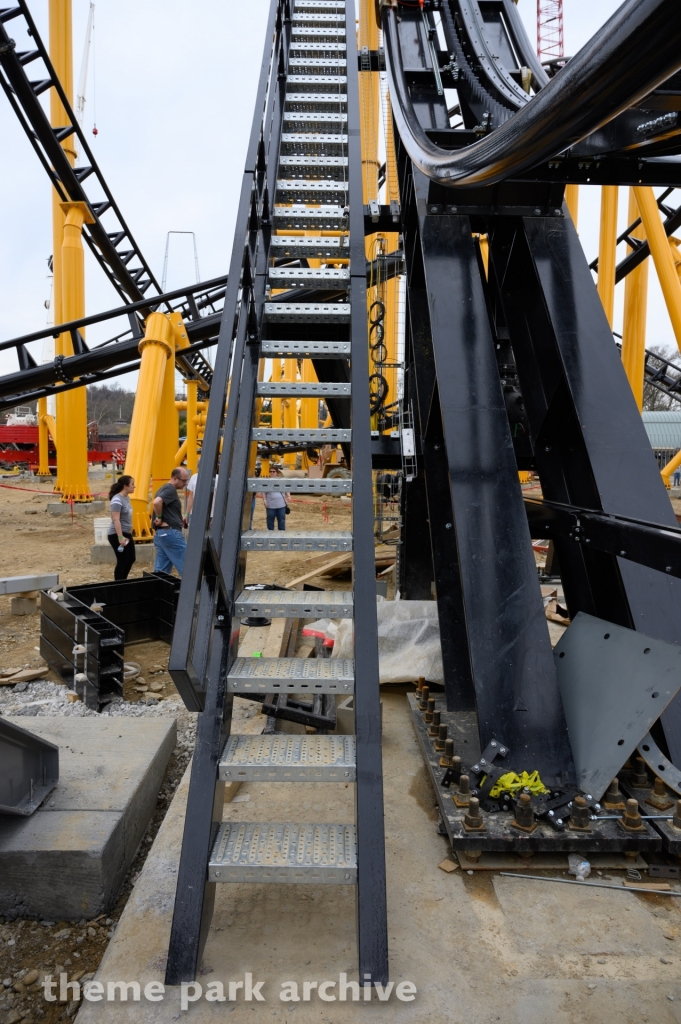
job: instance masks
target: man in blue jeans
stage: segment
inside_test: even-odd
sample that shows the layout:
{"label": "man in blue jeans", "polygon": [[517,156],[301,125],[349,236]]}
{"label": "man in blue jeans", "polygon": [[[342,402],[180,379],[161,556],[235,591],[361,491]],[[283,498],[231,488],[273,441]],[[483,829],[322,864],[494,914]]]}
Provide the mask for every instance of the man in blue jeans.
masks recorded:
{"label": "man in blue jeans", "polygon": [[[278,530],[282,531],[286,529],[286,508],[287,504],[290,499],[290,494],[281,492],[273,492],[267,491],[261,493],[265,504],[266,512],[267,529],[273,531],[275,522],[277,523]],[[278,468],[274,467],[270,467],[270,476],[280,476]]]}
{"label": "man in blue jeans", "polygon": [[186,550],[186,544],[182,530],[187,524],[183,514],[178,492],[185,488],[191,474],[183,467],[173,468],[170,481],[160,488],[153,501],[153,525],[155,529],[154,544],[156,551],[154,570],[170,573],[174,565],[179,575],[182,575]]}

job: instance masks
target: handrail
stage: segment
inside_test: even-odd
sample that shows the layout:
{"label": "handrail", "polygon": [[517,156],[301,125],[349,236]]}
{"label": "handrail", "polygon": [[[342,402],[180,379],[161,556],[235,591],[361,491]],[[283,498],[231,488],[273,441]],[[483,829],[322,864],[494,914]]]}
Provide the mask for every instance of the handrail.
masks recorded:
{"label": "handrail", "polygon": [[494,184],[567,150],[637,102],[681,68],[681,4],[676,0],[627,0],[580,51],[525,106],[485,138],[455,153],[433,144],[417,119],[400,61],[395,9],[383,7],[382,23],[387,72],[394,116],[400,137],[411,160],[428,178],[443,185],[469,187]]}

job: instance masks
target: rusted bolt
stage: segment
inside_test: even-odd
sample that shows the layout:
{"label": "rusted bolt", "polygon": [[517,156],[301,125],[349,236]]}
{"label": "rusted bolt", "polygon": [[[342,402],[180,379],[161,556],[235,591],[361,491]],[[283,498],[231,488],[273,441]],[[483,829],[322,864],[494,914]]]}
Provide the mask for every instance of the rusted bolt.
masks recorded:
{"label": "rusted bolt", "polygon": [[[462,775],[462,764],[461,757],[455,754],[452,758],[451,768],[452,766],[452,773],[458,785],[460,783]],[[453,746],[453,740],[452,743]]]}
{"label": "rusted bolt", "polygon": [[416,688],[416,694],[417,698],[420,698],[422,689],[425,683],[425,677],[418,677]]}
{"label": "rusted bolt", "polygon": [[681,829],[681,799],[676,802],[674,815],[672,821],[673,827],[677,829]]}
{"label": "rusted bolt", "polygon": [[424,685],[421,690],[421,698],[418,705],[421,711],[425,711],[427,708],[427,706],[430,695],[429,687]]}
{"label": "rusted bolt", "polygon": [[534,811],[532,807],[530,794],[526,793],[521,793],[518,798],[515,813],[515,824],[522,829],[531,829],[535,826]]}
{"label": "rusted bolt", "polygon": [[435,709],[435,698],[428,698],[427,706],[424,717],[424,721],[427,723],[431,723],[433,720],[433,716]]}
{"label": "rusted bolt", "polygon": [[468,807],[471,799],[470,790],[470,781],[468,775],[462,774],[459,780],[459,786],[458,791],[453,794],[453,801],[457,807]]}
{"label": "rusted bolt", "polygon": [[603,800],[603,806],[608,809],[613,810],[618,809],[625,810],[624,798],[619,788],[619,781],[616,776],[609,785]]}
{"label": "rusted bolt", "polygon": [[454,755],[454,741],[451,739],[446,739],[444,746],[444,753],[440,760],[440,767],[451,767]]}
{"label": "rusted bolt", "polygon": [[589,806],[583,796],[579,795],[574,798],[569,821],[569,828],[573,830],[591,830],[590,825],[590,815]]}
{"label": "rusted bolt", "polygon": [[430,727],[428,731],[428,735],[432,737],[437,737],[439,733],[441,712],[438,710],[434,710],[433,713]]}
{"label": "rusted bolt", "polygon": [[478,797],[470,797],[468,809],[464,817],[464,827],[466,831],[486,831],[486,829],[480,809]]}
{"label": "rusted bolt", "polygon": [[673,806],[673,802],[669,797],[663,780],[657,777],[654,780],[652,793],[647,797],[645,802],[657,809],[662,810],[666,810]]}
{"label": "rusted bolt", "polygon": [[639,831],[645,829],[639,811],[638,801],[634,799],[627,799],[626,804],[625,811],[623,816],[620,820],[620,824],[628,831],[634,830]]}
{"label": "rusted bolt", "polygon": [[439,724],[438,733],[434,746],[436,751],[444,751],[447,739],[448,728],[446,724]]}
{"label": "rusted bolt", "polygon": [[638,788],[647,788],[649,784],[645,760],[639,756],[635,758],[634,767],[634,773],[632,779],[632,784]]}

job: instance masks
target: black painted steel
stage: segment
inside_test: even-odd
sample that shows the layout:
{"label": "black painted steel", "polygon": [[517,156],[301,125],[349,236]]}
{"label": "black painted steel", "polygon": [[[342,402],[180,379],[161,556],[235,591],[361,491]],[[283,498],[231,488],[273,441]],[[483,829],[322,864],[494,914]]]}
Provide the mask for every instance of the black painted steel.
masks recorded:
{"label": "black painted steel", "polygon": [[[448,186],[474,186],[497,182],[562,153],[640,101],[681,67],[678,39],[681,34],[681,9],[675,0],[627,0],[586,45],[532,100],[488,136],[456,153],[443,150],[428,138],[415,110],[400,53],[396,10],[384,7],[382,18],[387,69],[395,121],[402,141],[414,163],[432,179]],[[631,128],[636,138],[636,128],[646,120],[641,110],[639,118],[633,117]],[[601,146],[601,151],[622,148],[620,138],[615,146]],[[492,101],[492,87],[485,88]],[[481,65],[484,54],[477,53]]]}

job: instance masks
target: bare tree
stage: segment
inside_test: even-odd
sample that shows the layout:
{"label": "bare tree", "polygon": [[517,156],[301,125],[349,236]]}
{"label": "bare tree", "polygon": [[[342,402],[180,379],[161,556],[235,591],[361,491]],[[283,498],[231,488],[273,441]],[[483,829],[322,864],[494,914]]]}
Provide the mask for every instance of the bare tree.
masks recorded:
{"label": "bare tree", "polygon": [[[681,359],[678,351],[661,345],[650,345],[647,350],[654,355],[648,358],[647,365],[651,369],[665,371],[666,380],[662,382],[667,384],[681,376]],[[643,411],[659,411],[676,410],[681,411],[681,402],[662,392],[646,379],[644,379],[643,406]],[[673,367],[666,366],[666,362],[672,363]],[[661,359],[654,359],[656,354]],[[681,392],[678,397],[681,401]]]}

